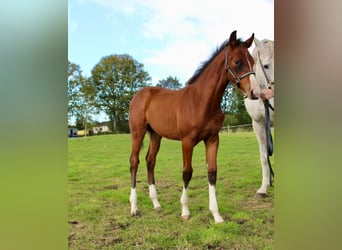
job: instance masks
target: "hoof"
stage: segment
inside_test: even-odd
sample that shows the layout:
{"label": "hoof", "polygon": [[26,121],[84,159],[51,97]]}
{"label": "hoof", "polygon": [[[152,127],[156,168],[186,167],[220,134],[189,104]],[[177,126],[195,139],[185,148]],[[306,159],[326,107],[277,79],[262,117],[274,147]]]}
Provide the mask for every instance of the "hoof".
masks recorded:
{"label": "hoof", "polygon": [[222,217],[221,217],[216,211],[213,215],[215,222],[215,224],[223,223],[224,221]]}
{"label": "hoof", "polygon": [[182,219],[185,220],[189,220],[190,219],[190,215],[182,215]]}
{"label": "hoof", "polygon": [[267,196],[267,194],[265,193],[256,193],[256,197],[259,198],[266,198]]}
{"label": "hoof", "polygon": [[160,211],[162,210],[162,207],[160,206],[156,207],[155,206],[154,210],[159,212]]}
{"label": "hoof", "polygon": [[224,222],[225,221],[221,218],[220,218],[216,220],[215,219],[215,224],[220,224]]}
{"label": "hoof", "polygon": [[131,211],[131,216],[134,217],[140,216],[140,212],[137,210],[132,212]]}

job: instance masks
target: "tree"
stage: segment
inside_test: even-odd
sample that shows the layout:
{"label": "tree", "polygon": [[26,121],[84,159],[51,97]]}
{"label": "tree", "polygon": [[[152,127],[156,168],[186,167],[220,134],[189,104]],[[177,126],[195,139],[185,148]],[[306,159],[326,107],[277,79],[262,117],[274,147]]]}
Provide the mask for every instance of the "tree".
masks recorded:
{"label": "tree", "polygon": [[180,80],[176,78],[178,77],[173,77],[169,76],[165,79],[161,80],[160,79],[157,85],[156,86],[162,87],[170,89],[179,89],[183,86],[182,85],[179,81]]}
{"label": "tree", "polygon": [[86,131],[88,130],[88,126],[92,121],[92,115],[96,113],[95,94],[95,87],[92,82],[90,78],[87,78],[82,75],[82,72],[79,66],[69,61],[68,74],[68,118],[75,117],[77,122],[78,128]]}
{"label": "tree", "polygon": [[78,113],[77,112],[77,111],[79,103],[79,97],[78,92],[79,94],[78,88],[81,76],[81,71],[80,66],[68,61],[68,120],[69,120]]}
{"label": "tree", "polygon": [[230,99],[232,88],[231,90],[230,86],[229,84],[226,88],[222,98],[221,105],[222,111],[226,114],[230,111],[229,109],[230,103]]}
{"label": "tree", "polygon": [[[245,107],[244,102],[244,98],[242,94],[232,85],[230,83],[226,89],[225,93],[223,97],[221,105],[223,110],[225,114],[229,115],[225,117],[231,119],[228,122],[229,125],[236,125],[247,124],[251,123],[251,119]],[[224,122],[227,123],[227,121]]]}
{"label": "tree", "polygon": [[143,87],[150,84],[151,78],[147,72],[143,68],[143,64],[133,59],[130,55],[123,54],[121,55],[111,55],[103,57],[100,62],[96,64],[92,70],[92,78],[96,87],[96,92],[97,102],[100,108],[110,117],[113,126],[112,131],[117,132],[128,132],[128,120],[129,104],[135,93]]}
{"label": "tree", "polygon": [[82,76],[80,83],[81,84],[80,89],[80,95],[81,103],[79,111],[78,117],[83,120],[83,124],[85,132],[85,136],[87,135],[88,127],[88,125],[92,123],[93,122],[92,115],[97,113],[95,93],[95,86],[92,81],[91,78],[83,78]]}

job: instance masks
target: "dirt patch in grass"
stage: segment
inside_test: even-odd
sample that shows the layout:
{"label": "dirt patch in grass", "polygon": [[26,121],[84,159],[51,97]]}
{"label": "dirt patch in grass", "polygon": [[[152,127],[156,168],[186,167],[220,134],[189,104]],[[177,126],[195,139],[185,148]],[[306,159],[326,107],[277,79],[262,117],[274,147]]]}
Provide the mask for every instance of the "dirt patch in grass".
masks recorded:
{"label": "dirt patch in grass", "polygon": [[116,190],[120,188],[118,185],[108,185],[110,186],[106,186],[102,189],[109,190]]}
{"label": "dirt patch in grass", "polygon": [[95,245],[101,248],[106,247],[114,246],[115,245],[119,243],[124,242],[122,241],[124,240],[119,237],[111,236],[107,236],[109,237],[103,237],[99,239],[95,240]]}

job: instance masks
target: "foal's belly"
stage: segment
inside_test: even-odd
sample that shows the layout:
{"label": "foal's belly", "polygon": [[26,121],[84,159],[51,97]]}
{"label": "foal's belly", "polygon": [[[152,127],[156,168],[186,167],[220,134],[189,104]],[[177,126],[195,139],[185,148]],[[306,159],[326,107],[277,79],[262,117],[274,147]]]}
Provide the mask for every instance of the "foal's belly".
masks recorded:
{"label": "foal's belly", "polygon": [[176,120],[171,118],[173,117],[171,116],[165,116],[162,114],[160,114],[148,120],[149,127],[150,126],[154,132],[163,137],[174,140],[180,140],[176,122]]}

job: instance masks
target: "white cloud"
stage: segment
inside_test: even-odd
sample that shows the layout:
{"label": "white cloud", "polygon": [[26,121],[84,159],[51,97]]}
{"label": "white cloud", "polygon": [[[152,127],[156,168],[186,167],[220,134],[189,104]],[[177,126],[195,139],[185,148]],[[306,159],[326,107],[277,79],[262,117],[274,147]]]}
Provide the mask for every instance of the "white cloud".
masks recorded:
{"label": "white cloud", "polygon": [[221,0],[204,1],[192,0],[157,1],[153,0],[141,0],[140,4],[144,4],[145,7],[149,8],[152,12],[151,18],[145,25],[145,34],[157,38],[168,37],[176,37],[199,35],[207,38],[211,41],[223,40],[235,29],[245,36],[250,33],[255,32],[259,37],[264,36],[273,39],[273,4],[264,1],[248,0],[233,1]]}
{"label": "white cloud", "polygon": [[216,44],[222,41],[228,37],[231,31],[236,30],[245,37],[254,32],[259,39],[266,38],[273,39],[273,32],[274,26],[273,22],[274,16],[274,5],[272,1],[268,0],[240,0],[238,1],[224,0],[200,1],[196,0],[174,0],[170,1],[150,0],[81,0],[91,2],[110,9],[115,12],[120,12],[129,15],[135,15],[144,12],[149,12],[147,19],[143,24],[141,32],[146,38],[165,39],[182,39],[195,36],[204,38],[212,43]]}
{"label": "white cloud", "polygon": [[[144,17],[139,25],[141,29],[142,40],[157,40],[162,44],[161,48],[152,50],[147,48],[150,55],[142,60],[145,65],[151,65],[162,67],[167,72],[165,77],[173,72],[173,75],[179,77],[181,81],[185,81],[190,77],[201,62],[207,59],[217,46],[227,39],[233,30],[238,30],[237,35],[245,40],[254,32],[257,38],[261,39],[265,38],[274,39],[274,5],[272,1],[268,0],[241,0],[237,1],[227,0],[213,0],[209,1],[187,0],[174,0],[170,1],[150,0],[81,0],[94,3],[104,7],[113,12],[114,16],[118,14],[133,15]],[[157,79],[165,76],[157,75],[152,78]],[[140,41],[140,44],[145,44],[147,41]]]}
{"label": "white cloud", "polygon": [[225,40],[229,37],[230,33],[234,30],[238,30],[238,36],[247,39],[254,33],[260,39],[266,38],[273,39],[273,23],[274,17],[273,4],[265,1],[245,0],[236,1],[218,0],[209,1],[187,0],[162,1],[148,0],[143,0],[140,3],[151,10],[151,17],[143,25],[142,34],[148,39],[160,39],[164,45],[161,49],[150,51],[151,55],[143,61],[147,64],[152,64],[162,66],[166,69],[177,70],[177,74],[183,82],[187,80],[202,61],[206,60],[213,50]]}
{"label": "white cloud", "polygon": [[152,55],[144,60],[145,65],[152,65],[156,66],[161,67],[165,69],[163,78],[166,78],[168,75],[177,76],[183,83],[192,76],[192,75],[201,62],[207,59],[210,54],[211,50],[207,43],[200,40],[195,40],[191,41],[187,40],[182,41],[178,40],[167,44],[163,49],[150,51],[148,52]]}

